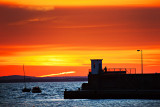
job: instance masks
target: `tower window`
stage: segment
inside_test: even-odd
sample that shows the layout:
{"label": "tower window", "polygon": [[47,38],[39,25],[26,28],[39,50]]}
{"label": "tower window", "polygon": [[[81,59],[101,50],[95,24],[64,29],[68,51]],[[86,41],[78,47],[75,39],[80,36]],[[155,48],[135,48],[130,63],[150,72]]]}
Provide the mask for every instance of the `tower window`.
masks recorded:
{"label": "tower window", "polygon": [[94,69],[95,67],[95,62],[93,65]]}

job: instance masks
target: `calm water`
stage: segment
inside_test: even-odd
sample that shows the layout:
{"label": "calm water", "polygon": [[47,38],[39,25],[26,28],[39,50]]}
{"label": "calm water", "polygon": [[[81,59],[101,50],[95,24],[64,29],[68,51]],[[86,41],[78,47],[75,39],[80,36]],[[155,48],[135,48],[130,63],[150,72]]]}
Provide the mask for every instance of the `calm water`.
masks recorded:
{"label": "calm water", "polygon": [[88,107],[88,106],[92,107],[96,106],[97,107],[101,107],[105,106],[110,107],[160,107],[160,100],[146,100],[122,99],[106,99],[100,100],[102,99],[97,100],[85,99],[63,99],[63,92],[65,88],[69,89],[70,90],[75,90],[79,88],[83,82],[40,82],[38,83],[27,83],[27,86],[30,87],[38,86],[42,89],[42,93],[34,93],[28,92],[30,93],[24,93],[21,91],[23,87],[23,83],[1,83],[0,86],[0,106],[3,107],[34,107],[32,106],[39,107],[49,106],[54,107],[54,106],[65,107],[76,107],[74,106],[81,107]]}

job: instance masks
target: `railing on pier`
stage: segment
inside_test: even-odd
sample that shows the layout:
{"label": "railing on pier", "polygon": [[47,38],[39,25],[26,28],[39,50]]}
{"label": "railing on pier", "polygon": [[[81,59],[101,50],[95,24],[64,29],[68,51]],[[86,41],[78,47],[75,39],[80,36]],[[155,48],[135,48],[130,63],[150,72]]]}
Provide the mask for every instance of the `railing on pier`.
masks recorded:
{"label": "railing on pier", "polygon": [[[106,70],[101,70],[104,72],[122,72],[123,71],[127,73],[125,74],[136,74],[136,68],[106,68]],[[91,69],[89,69],[89,73],[91,73]]]}

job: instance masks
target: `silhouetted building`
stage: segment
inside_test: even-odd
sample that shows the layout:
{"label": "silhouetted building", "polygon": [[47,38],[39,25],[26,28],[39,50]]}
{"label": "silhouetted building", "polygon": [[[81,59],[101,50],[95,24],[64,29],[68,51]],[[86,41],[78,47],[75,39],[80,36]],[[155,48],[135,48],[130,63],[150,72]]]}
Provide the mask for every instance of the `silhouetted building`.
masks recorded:
{"label": "silhouetted building", "polygon": [[[160,99],[160,73],[150,74],[136,74],[136,69],[134,68],[110,68],[104,67],[106,68],[102,69],[102,60],[104,59],[91,59],[91,69],[89,69],[88,79],[88,83],[83,83],[82,86],[82,90],[76,91],[65,91],[64,94],[64,98],[145,98]],[[130,72],[134,70],[134,74]]]}
{"label": "silhouetted building", "polygon": [[129,74],[129,70],[137,70],[134,68],[106,68],[102,69],[102,60],[104,59],[91,59],[91,69],[88,76],[88,83],[84,83],[82,86],[82,90],[107,90],[128,89],[160,89],[160,74],[156,73],[157,74]]}

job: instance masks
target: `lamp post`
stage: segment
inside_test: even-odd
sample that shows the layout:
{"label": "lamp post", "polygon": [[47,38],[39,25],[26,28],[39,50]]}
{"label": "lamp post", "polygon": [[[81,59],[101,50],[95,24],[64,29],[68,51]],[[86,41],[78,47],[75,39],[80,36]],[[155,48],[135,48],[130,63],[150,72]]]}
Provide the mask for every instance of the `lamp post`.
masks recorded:
{"label": "lamp post", "polygon": [[142,50],[138,50],[136,51],[141,51],[141,72],[143,75],[143,59]]}

